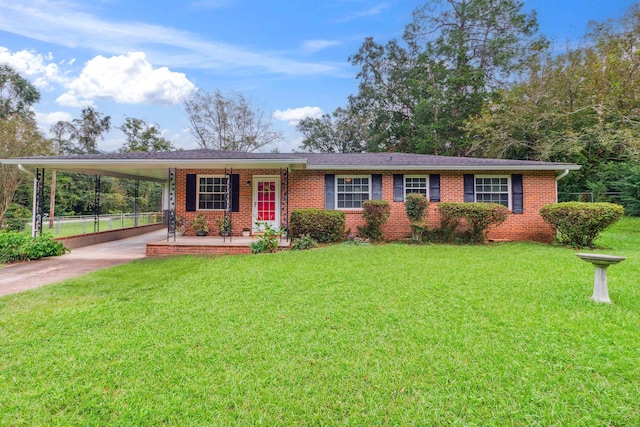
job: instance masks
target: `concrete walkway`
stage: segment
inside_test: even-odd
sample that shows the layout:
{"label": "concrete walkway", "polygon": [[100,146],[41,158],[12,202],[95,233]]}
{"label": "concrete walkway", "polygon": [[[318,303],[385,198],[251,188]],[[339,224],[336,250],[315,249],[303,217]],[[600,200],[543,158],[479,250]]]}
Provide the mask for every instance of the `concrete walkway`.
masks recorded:
{"label": "concrete walkway", "polygon": [[96,270],[130,262],[145,257],[146,243],[166,240],[166,228],[129,238],[78,248],[62,256],[46,258],[39,260],[12,265],[0,269],[0,296],[11,294],[76,277]]}

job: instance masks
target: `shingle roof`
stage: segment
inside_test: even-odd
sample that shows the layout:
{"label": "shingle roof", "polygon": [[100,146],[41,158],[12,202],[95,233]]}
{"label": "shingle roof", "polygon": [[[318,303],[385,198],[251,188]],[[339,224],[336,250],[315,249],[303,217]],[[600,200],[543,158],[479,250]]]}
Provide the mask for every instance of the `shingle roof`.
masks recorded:
{"label": "shingle roof", "polygon": [[112,153],[89,154],[75,155],[53,156],[39,156],[29,157],[29,159],[39,159],[78,160],[202,160],[225,159],[285,159],[300,158],[299,154],[289,153],[252,153],[232,151],[226,151],[207,149],[194,149],[192,150],[184,150],[161,152],[146,152]]}
{"label": "shingle roof", "polygon": [[198,169],[215,169],[224,168],[247,169],[281,168],[319,170],[372,170],[427,171],[450,170],[489,171],[548,170],[552,171],[573,170],[579,169],[578,165],[567,163],[561,163],[463,157],[453,157],[399,153],[253,153],[200,149],[168,152],[120,153],[59,156],[41,156],[0,160],[4,164],[21,164],[33,168],[44,168],[101,175],[106,175],[139,179],[148,179],[163,182],[167,179],[169,168]]}
{"label": "shingle roof", "polygon": [[503,167],[512,167],[516,168],[526,166],[560,166],[560,163],[516,160],[475,158],[467,157],[455,157],[401,153],[351,153],[339,154],[309,153],[304,155],[308,162],[308,167],[337,166],[366,166],[379,167],[384,166],[385,168],[414,166],[419,167],[445,167],[449,168],[456,167],[466,168]]}
{"label": "shingle roof", "polygon": [[414,166],[419,167],[459,167],[464,168],[505,167],[548,166],[562,169],[566,166],[576,166],[570,163],[564,163],[465,157],[456,157],[403,153],[264,153],[211,150],[212,149],[195,149],[166,152],[143,152],[53,156],[42,156],[28,157],[28,159],[84,161],[82,160],[177,160],[227,160],[231,161],[238,160],[306,160],[308,168],[322,168],[334,166],[343,167],[402,167]]}

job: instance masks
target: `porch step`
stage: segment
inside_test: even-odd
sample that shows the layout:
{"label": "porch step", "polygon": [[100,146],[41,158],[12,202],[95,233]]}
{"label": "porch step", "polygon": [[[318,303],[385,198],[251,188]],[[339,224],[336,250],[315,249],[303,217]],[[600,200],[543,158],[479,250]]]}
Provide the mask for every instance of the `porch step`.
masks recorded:
{"label": "porch step", "polygon": [[[179,236],[174,243],[172,238],[168,241],[153,242],[146,245],[146,256],[189,254],[251,254],[250,243],[256,240],[250,237],[233,237],[230,242],[228,237],[225,242],[220,236],[211,237],[203,237]],[[290,242],[284,240],[279,240],[279,248],[289,248]]]}

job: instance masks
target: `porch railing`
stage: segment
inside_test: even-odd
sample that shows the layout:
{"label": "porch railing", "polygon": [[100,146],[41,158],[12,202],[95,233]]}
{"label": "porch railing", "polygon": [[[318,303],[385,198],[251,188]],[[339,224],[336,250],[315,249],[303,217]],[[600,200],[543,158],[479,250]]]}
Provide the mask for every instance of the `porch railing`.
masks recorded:
{"label": "porch railing", "polygon": [[[55,216],[52,223],[48,217],[43,218],[43,233],[51,234],[57,237],[87,234],[94,232],[94,223],[96,218],[92,215],[82,215],[78,216]],[[161,223],[163,218],[161,212],[146,212],[137,214],[137,226],[136,223],[136,214],[132,213],[110,214],[101,214],[99,218],[100,224],[99,231],[105,231],[114,230],[139,226]],[[31,229],[31,224],[28,224],[26,228]]]}

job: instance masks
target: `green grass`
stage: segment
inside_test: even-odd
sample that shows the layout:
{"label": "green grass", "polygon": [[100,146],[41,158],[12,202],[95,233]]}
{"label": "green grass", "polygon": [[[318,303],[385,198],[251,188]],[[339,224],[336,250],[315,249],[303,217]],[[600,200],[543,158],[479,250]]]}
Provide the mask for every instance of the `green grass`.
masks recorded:
{"label": "green grass", "polygon": [[[48,220],[43,221],[43,233],[52,235],[55,237],[60,237],[80,235],[94,232],[94,222],[93,218],[87,218],[84,222],[80,220],[75,220],[63,217],[63,219],[56,222],[52,228],[49,228],[49,224]],[[106,231],[134,227],[136,221],[131,217],[127,217],[123,219],[116,217],[110,219],[102,217],[99,221],[99,231]],[[138,222],[138,226],[160,223],[162,219],[160,214],[155,216],[149,215],[141,215]],[[30,224],[25,227],[24,233],[31,235],[31,226]]]}
{"label": "green grass", "polygon": [[624,219],[599,240],[607,252],[627,256],[627,261],[608,269],[612,305],[592,303],[593,267],[577,258],[574,250],[532,243],[499,244],[487,247],[433,245],[331,246],[310,251],[212,258],[188,257],[143,260],[51,286],[0,299],[0,425],[545,425],[640,425],[640,220]]}

